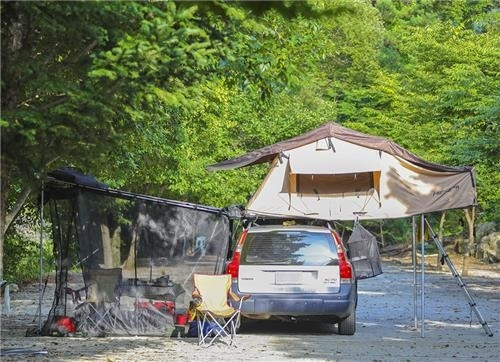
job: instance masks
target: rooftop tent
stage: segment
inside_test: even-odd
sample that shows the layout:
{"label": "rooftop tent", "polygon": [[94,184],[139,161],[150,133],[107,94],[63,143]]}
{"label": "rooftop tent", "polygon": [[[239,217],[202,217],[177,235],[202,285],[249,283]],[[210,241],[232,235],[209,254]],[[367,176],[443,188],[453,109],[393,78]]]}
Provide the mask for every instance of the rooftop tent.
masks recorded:
{"label": "rooftop tent", "polygon": [[70,169],[61,169],[48,175],[52,178],[46,184],[42,195],[51,215],[56,266],[56,286],[52,307],[41,331],[43,335],[51,334],[61,328],[60,321],[72,320],[78,332],[89,335],[164,335],[175,330],[175,311],[187,308],[192,295],[194,273],[217,274],[222,272],[229,242],[230,232],[229,218],[223,210],[207,206],[188,203],[111,189],[92,178]]}
{"label": "rooftop tent", "polygon": [[270,161],[271,166],[265,179],[246,206],[247,213],[265,216],[309,218],[331,220],[385,219],[406,217],[419,214],[455,208],[462,208],[477,204],[473,167],[450,167],[425,161],[390,140],[357,132],[332,122],[304,134],[254,151],[244,155],[209,166],[208,170],[220,170],[233,169]]}

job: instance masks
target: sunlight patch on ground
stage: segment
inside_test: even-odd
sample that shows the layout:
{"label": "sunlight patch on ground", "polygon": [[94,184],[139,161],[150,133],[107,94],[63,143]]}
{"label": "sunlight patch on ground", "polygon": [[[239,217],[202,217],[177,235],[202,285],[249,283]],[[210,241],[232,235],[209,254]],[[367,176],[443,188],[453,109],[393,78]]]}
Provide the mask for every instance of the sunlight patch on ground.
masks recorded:
{"label": "sunlight patch on ground", "polygon": [[411,340],[403,338],[387,337],[382,337],[382,340],[385,341],[403,342],[410,342]]}
{"label": "sunlight patch on ground", "polygon": [[365,291],[358,290],[358,295],[376,295],[383,296],[387,294],[384,292]]}
{"label": "sunlight patch on ground", "polygon": [[477,322],[473,320],[472,325],[469,324],[469,322],[463,323],[452,323],[448,322],[434,321],[425,320],[425,325],[427,326],[431,326],[441,328],[447,327],[446,328],[454,327],[458,328],[477,329],[482,328],[482,326],[478,324],[475,323]]}

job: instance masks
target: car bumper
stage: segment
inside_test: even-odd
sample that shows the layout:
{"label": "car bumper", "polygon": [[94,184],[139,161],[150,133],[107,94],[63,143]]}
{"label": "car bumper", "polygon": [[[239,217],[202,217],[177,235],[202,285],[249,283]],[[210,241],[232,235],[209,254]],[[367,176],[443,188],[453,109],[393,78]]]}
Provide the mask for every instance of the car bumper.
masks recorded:
{"label": "car bumper", "polygon": [[[331,294],[302,293],[274,294],[265,294],[255,293],[251,294],[250,298],[242,302],[241,311],[243,315],[261,315],[284,316],[310,316],[321,315],[334,316],[340,319],[347,317],[353,312],[356,306],[357,291],[355,284],[342,284],[339,293]],[[233,290],[238,296],[243,296],[233,283]],[[238,306],[239,302],[233,302],[234,307]]]}

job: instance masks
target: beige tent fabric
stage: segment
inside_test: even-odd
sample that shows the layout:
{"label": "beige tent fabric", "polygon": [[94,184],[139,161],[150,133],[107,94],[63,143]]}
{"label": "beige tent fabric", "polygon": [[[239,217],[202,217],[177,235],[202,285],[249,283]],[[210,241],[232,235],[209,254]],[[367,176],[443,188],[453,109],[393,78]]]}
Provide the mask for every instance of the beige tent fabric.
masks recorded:
{"label": "beige tent fabric", "polygon": [[378,219],[398,218],[448,209],[469,207],[476,204],[476,194],[473,167],[456,168],[430,163],[417,157],[391,141],[353,131],[335,124],[328,124],[312,132],[266,147],[243,156],[214,165],[211,169],[223,169],[259,163],[273,155],[268,175],[247,205],[247,212],[251,214],[278,217],[294,217],[333,220]]}
{"label": "beige tent fabric", "polygon": [[363,148],[351,143],[328,137],[286,152],[284,154],[289,156],[290,166],[292,173],[301,174],[344,174],[353,172],[353,163],[355,163],[357,172],[368,172],[375,171],[380,169],[380,158],[379,151],[377,150]]}

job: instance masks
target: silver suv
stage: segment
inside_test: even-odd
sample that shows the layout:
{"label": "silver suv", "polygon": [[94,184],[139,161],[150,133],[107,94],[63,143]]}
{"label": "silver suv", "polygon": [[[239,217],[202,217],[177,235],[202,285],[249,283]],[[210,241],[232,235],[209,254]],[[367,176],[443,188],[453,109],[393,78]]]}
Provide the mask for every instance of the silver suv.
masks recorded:
{"label": "silver suv", "polygon": [[254,226],[244,230],[237,244],[230,261],[227,265],[226,272],[232,275],[232,290],[241,295],[251,294],[251,298],[242,303],[242,316],[254,319],[284,318],[297,319],[317,319],[327,322],[338,323],[338,334],[351,335],[355,333],[356,321],[357,285],[353,269],[338,233],[326,227],[301,225],[286,226],[282,225],[268,225],[264,226]]}

